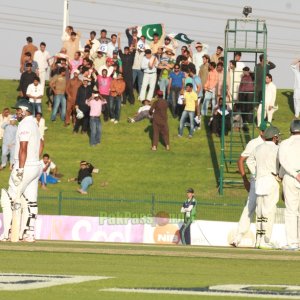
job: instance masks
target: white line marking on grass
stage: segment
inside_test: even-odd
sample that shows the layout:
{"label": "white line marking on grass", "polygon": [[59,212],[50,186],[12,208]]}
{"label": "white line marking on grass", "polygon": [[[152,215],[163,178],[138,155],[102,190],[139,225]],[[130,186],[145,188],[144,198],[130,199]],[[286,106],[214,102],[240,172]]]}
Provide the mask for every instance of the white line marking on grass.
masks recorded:
{"label": "white line marking on grass", "polygon": [[84,276],[66,275],[62,275],[56,274],[58,275],[36,274],[28,274],[6,273],[2,273],[0,276],[0,291],[6,291],[25,290],[43,288],[60,285],[67,284],[73,284],[85,282],[90,281],[101,280],[113,278],[114,277],[98,276]]}
{"label": "white line marking on grass", "polygon": [[[300,299],[300,286],[276,285],[220,285],[206,288],[192,289],[168,288],[159,288],[155,289],[151,288],[113,288],[101,289],[98,291],[106,292],[129,293],[161,294],[180,295],[189,295],[208,296],[231,297],[243,297],[248,298],[252,297],[271,299]],[[281,289],[283,290],[274,290],[277,288]],[[263,288],[267,288],[264,290]],[[258,288],[262,288],[261,290]]]}

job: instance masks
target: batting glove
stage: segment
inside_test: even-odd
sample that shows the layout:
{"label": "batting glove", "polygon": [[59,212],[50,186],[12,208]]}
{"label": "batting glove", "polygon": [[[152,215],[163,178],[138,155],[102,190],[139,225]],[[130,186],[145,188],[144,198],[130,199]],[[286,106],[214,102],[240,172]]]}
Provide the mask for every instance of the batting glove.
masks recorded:
{"label": "batting glove", "polygon": [[15,185],[16,186],[20,185],[20,184],[22,181],[23,180],[24,168],[20,168],[18,169],[14,169],[14,171],[12,173],[12,180]]}

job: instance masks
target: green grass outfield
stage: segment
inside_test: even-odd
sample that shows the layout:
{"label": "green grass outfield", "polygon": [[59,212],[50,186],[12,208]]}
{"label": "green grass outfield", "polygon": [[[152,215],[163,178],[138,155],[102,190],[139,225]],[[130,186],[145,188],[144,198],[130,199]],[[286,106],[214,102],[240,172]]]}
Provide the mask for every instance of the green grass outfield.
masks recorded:
{"label": "green grass outfield", "polygon": [[[178,120],[169,117],[171,151],[166,152],[161,144],[157,152],[150,151],[151,143],[149,135],[150,124],[147,120],[134,124],[127,124],[127,117],[133,115],[139,107],[139,101],[133,106],[127,105],[122,107],[120,123],[116,125],[102,122],[103,132],[101,145],[94,147],[89,146],[88,137],[80,134],[73,136],[71,127],[65,128],[59,119],[53,124],[50,120],[50,113],[47,109],[44,96],[43,103],[43,110],[48,130],[45,135],[45,152],[49,153],[63,175],[61,183],[50,186],[46,192],[40,190],[39,197],[39,213],[44,214],[59,214],[58,194],[62,191],[63,199],[70,198],[62,202],[61,214],[78,215],[98,215],[101,208],[108,211],[123,210],[148,213],[151,208],[152,196],[165,203],[156,206],[155,211],[163,210],[177,212],[185,195],[186,187],[194,187],[198,202],[211,204],[215,203],[224,204],[224,207],[204,206],[199,208],[198,217],[204,219],[237,220],[246,198],[246,193],[240,184],[225,190],[225,195],[219,197],[217,187],[218,167],[220,155],[220,139],[207,133],[205,127],[195,133],[193,139],[187,139],[188,132],[185,128],[183,139],[177,137]],[[76,190],[79,186],[75,183],[68,183],[67,178],[76,176],[81,159],[89,161],[96,167],[100,169],[100,173],[94,175],[94,185],[90,188],[88,197],[79,195]],[[291,107],[291,95],[289,91],[283,90],[278,92],[277,101],[280,109],[274,115],[274,123],[284,134],[284,138],[289,136],[289,124],[293,117]],[[12,106],[15,102],[17,94],[16,89],[19,81],[0,80],[0,99],[1,107]],[[1,187],[7,187],[9,171],[6,169],[0,172]],[[115,204],[109,199],[120,199]],[[227,207],[229,205],[238,205],[238,208]],[[129,203],[124,200],[135,200]],[[171,205],[167,204],[176,201]]]}
{"label": "green grass outfield", "polygon": [[[0,243],[0,250],[1,263],[0,268],[1,273],[18,273],[68,275],[103,276],[114,277],[106,280],[93,281],[77,284],[69,284],[39,289],[12,292],[0,291],[0,299],[50,299],[79,300],[100,299],[187,299],[186,295],[158,295],[100,291],[109,288],[198,288],[222,284],[280,285],[284,284],[293,285],[299,284],[300,270],[300,253],[294,252],[248,249],[241,249],[202,247],[167,246],[89,243],[69,242],[52,242],[40,241],[33,244],[18,243],[20,244]],[[224,297],[209,296],[187,296],[195,299],[221,299]],[[245,299],[245,298],[237,296],[231,299]],[[246,299],[260,299],[254,296]]]}

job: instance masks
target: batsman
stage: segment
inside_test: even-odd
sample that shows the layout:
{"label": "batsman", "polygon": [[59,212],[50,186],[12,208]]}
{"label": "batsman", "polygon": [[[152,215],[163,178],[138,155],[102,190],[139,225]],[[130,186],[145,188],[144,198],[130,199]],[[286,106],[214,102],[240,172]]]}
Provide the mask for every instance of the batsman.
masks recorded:
{"label": "batsman", "polygon": [[43,141],[40,135],[38,127],[33,117],[33,106],[27,99],[21,99],[15,104],[16,113],[19,123],[16,135],[15,162],[9,180],[9,190],[1,189],[1,205],[3,213],[3,223],[4,231],[1,237],[1,241],[9,241],[16,242],[20,240],[27,242],[35,242],[35,224],[38,211],[37,200],[38,184],[38,180],[42,172],[42,167],[39,159],[43,150]]}

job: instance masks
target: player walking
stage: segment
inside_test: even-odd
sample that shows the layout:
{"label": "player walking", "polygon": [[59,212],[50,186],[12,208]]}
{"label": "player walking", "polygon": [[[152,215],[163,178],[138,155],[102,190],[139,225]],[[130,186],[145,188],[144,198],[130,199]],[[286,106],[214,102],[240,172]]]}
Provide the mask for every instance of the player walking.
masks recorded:
{"label": "player walking", "polygon": [[3,212],[3,222],[4,232],[0,239],[3,241],[8,241],[12,218],[13,210],[21,209],[21,220],[19,234],[19,239],[28,242],[35,242],[34,236],[35,224],[38,210],[37,203],[38,180],[42,171],[42,167],[39,158],[43,150],[43,142],[41,138],[37,124],[32,116],[33,110],[32,104],[27,99],[22,99],[16,103],[15,107],[18,120],[20,121],[16,135],[15,162],[9,180],[9,186],[8,190],[2,189],[1,194],[1,204]]}
{"label": "player walking", "polygon": [[299,250],[300,229],[299,224],[300,218],[299,214],[300,206],[300,157],[299,153],[300,145],[300,120],[293,120],[290,127],[291,135],[288,139],[284,140],[280,145],[279,152],[279,161],[281,165],[283,173],[283,189],[285,201],[285,222],[287,241],[287,247],[284,249],[291,250]]}
{"label": "player walking", "polygon": [[181,209],[181,213],[184,213],[184,222],[180,229],[180,234],[181,240],[184,245],[189,244],[187,245],[191,244],[190,226],[195,218],[196,214],[196,200],[194,197],[194,190],[190,187],[187,191],[187,199],[183,204]]}
{"label": "player walking", "polygon": [[271,242],[272,229],[276,211],[276,205],[279,200],[279,184],[277,178],[279,171],[278,147],[280,133],[278,128],[272,126],[265,129],[264,136],[265,142],[254,149],[247,160],[247,165],[250,171],[255,177],[255,192],[257,197],[256,202],[257,202],[256,211],[257,218],[256,227],[256,247],[263,249],[271,249],[275,247]]}
{"label": "player walking", "polygon": [[267,127],[267,123],[262,123],[259,128],[260,130],[260,135],[256,138],[248,142],[245,149],[242,153],[238,161],[238,165],[239,171],[242,177],[245,188],[248,192],[248,196],[246,204],[244,208],[238,224],[238,228],[235,235],[234,239],[230,245],[234,247],[238,247],[239,243],[241,242],[242,238],[249,230],[251,222],[251,219],[255,212],[256,206],[255,181],[254,176],[251,176],[249,183],[245,170],[244,163],[250,155],[251,153],[256,147],[264,142],[263,135],[264,132]]}

